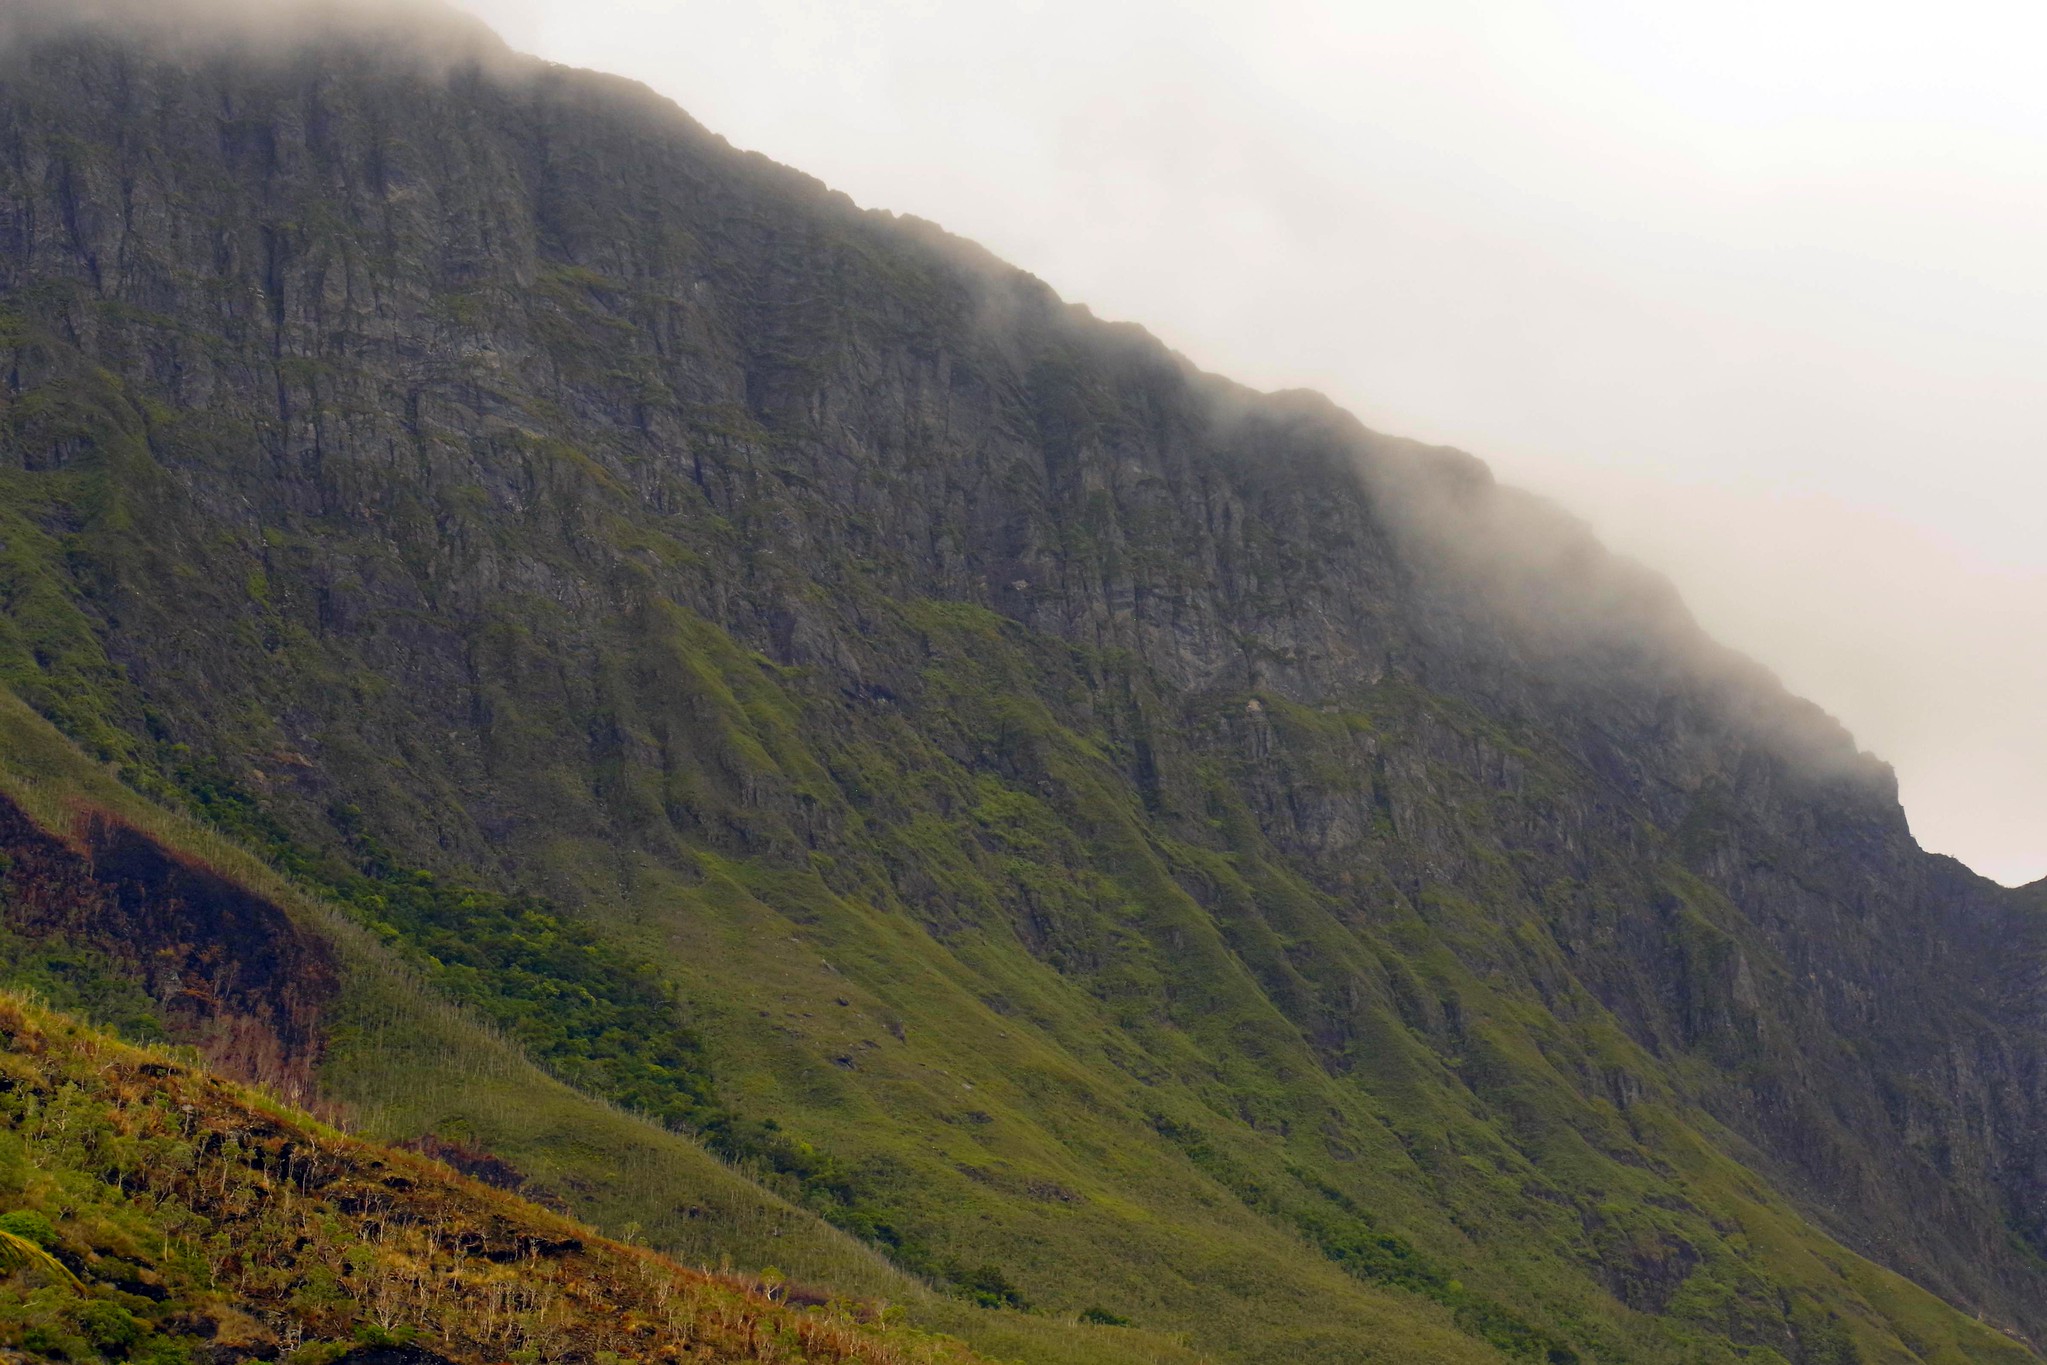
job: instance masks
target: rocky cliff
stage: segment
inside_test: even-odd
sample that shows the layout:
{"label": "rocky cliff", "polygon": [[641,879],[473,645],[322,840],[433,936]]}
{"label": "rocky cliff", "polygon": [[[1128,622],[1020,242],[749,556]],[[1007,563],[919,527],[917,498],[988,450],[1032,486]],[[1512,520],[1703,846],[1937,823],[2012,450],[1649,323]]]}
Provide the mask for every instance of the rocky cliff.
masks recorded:
{"label": "rocky cliff", "polygon": [[[1478,461],[1373,434],[1313,395],[1248,393],[927,225],[874,212],[718,139],[639,86],[518,58],[459,21],[161,32],[41,19],[17,27],[0,70],[1,679],[144,790],[250,840],[437,964],[505,897],[526,897],[661,975],[677,1045],[646,1061],[641,1027],[580,1039],[532,1022],[559,960],[484,954],[457,983],[566,1074],[690,1127],[909,1266],[974,1298],[1206,1329],[1212,1350],[1248,1359],[1359,1359],[1393,1305],[1488,1351],[1539,1359],[1990,1359],[2047,1335],[2047,921],[2038,902],[1916,848],[1886,770],[1821,713],[1701,636],[1666,586],[1609,556],[1565,515],[1494,483]],[[1332,1267],[1359,1289],[1300,1288]],[[421,902],[420,879],[475,891]]]}

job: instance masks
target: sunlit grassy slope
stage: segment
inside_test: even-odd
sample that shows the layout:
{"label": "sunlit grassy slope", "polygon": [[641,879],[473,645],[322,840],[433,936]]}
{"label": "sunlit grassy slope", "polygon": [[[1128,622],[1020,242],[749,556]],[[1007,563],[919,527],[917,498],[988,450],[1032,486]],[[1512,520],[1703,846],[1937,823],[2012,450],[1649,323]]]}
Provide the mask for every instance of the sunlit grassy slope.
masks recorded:
{"label": "sunlit grassy slope", "polygon": [[[626,1233],[688,1265],[767,1271],[832,1293],[897,1304],[914,1320],[971,1338],[996,1357],[1059,1362],[1179,1362],[1198,1358],[1183,1346],[1142,1332],[982,1311],[947,1300],[870,1249],[728,1168],[693,1141],[571,1089],[543,1072],[497,1032],[438,997],[370,935],[218,833],[156,806],[120,784],[11,695],[0,696],[0,790],[56,830],[66,829],[81,806],[114,811],[155,838],[272,898],[336,944],[348,968],[325,1071],[333,1118],[371,1137],[415,1137],[427,1131],[481,1145],[529,1174],[537,1187],[564,1192],[577,1214],[617,1235]],[[78,973],[32,959],[13,963],[13,984],[88,1010],[103,1000],[77,997]],[[108,1012],[116,1022],[147,1014],[148,998],[119,993]],[[118,1046],[81,1037],[88,1051]],[[87,955],[64,953],[67,969]],[[39,1033],[51,1020],[36,1015]]]}
{"label": "sunlit grassy slope", "polygon": [[277,1359],[320,1365],[366,1347],[413,1347],[457,1363],[510,1360],[868,1362],[874,1365],[967,1364],[967,1350],[893,1323],[875,1304],[841,1301],[774,1279],[717,1277],[682,1268],[411,1155],[351,1138],[256,1093],[241,1090],[166,1052],[135,1049],[22,999],[0,994],[0,1228],[16,1250],[0,1280],[0,1342],[43,1359],[182,1365],[188,1361]]}

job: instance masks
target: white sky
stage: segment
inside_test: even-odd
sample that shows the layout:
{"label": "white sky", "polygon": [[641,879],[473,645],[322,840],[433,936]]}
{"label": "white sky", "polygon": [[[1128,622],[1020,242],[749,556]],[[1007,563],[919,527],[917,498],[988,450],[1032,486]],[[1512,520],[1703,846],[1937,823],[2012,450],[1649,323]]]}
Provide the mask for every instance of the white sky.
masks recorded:
{"label": "white sky", "polygon": [[1177,0],[1039,0],[1008,4],[876,0],[461,0],[521,49],[646,80],[731,140],[813,173],[866,204],[919,214],[982,243],[1104,315],[1137,320],[1203,365],[1256,385],[1320,387],[1380,429],[1463,446],[1588,517],[1612,545],[1670,574],[1712,631],[1763,660],[1895,764],[1919,839],[2011,884],[2047,876],[2047,75],[2047,7],[2036,0],[1721,0],[1706,6],[1619,0]]}

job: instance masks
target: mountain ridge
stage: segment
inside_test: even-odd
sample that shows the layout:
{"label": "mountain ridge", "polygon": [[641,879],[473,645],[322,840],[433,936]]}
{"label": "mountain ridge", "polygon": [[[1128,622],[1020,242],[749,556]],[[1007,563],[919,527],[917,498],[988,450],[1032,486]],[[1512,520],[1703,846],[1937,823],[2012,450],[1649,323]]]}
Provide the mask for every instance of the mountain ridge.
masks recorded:
{"label": "mountain ridge", "polygon": [[[1887,774],[1832,724],[1699,636],[1669,595],[1482,471],[1364,431],[1324,401],[1221,386],[1131,328],[1094,324],[1033,279],[728,147],[645,91],[552,68],[417,70],[348,44],[259,66],[104,39],[41,50],[6,73],[0,231],[9,332],[5,681],[152,796],[199,813],[346,900],[424,968],[463,903],[403,891],[413,870],[549,900],[612,951],[649,957],[688,1004],[735,1134],[768,1116],[863,1174],[832,1173],[765,1136],[733,1153],[925,1274],[1002,1248],[1025,1297],[1072,1293],[1053,1261],[1096,1238],[1094,1273],[1168,1324],[1216,1297],[1154,1232],[1205,1208],[1301,1276],[1289,1238],[1365,1286],[1299,1357],[1358,1358],[1339,1321],[1389,1292],[1495,1350],[1626,1359],[1800,1345],[1801,1312],[1839,1314],[1859,1359],[1918,1359],[1891,1289],[1841,1288],[1787,1250],[1749,1251],[1728,1157],[1770,1172],[1833,1236],[2037,1334],[2039,1041],[2038,922],[2020,900],[1917,853]],[[512,955],[448,976],[562,1068],[581,1064],[530,1013],[531,966]],[[989,1056],[1011,1059],[972,1111],[939,1078]],[[1274,1322],[1250,1308],[1217,1349],[1275,1359]]]}

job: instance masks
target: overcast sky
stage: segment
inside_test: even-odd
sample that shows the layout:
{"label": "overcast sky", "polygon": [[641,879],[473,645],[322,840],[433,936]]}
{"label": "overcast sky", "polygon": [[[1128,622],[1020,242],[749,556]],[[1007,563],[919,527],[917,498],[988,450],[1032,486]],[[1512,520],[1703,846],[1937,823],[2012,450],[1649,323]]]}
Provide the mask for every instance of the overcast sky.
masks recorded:
{"label": "overcast sky", "polygon": [[1613,546],[1669,573],[1713,632],[1760,658],[1895,764],[1919,840],[2009,884],[2047,876],[2047,78],[2047,4],[2012,1],[1768,0],[1681,6],[1622,0],[1243,0],[1052,0],[1013,4],[843,0],[462,0],[521,49],[646,80],[733,141],[815,174],[866,204],[917,214],[978,240],[1103,315],[1139,321],[1202,365],[1262,387],[1317,386],[1381,429],[1462,446],[1587,516]]}

